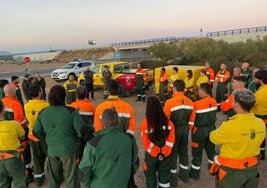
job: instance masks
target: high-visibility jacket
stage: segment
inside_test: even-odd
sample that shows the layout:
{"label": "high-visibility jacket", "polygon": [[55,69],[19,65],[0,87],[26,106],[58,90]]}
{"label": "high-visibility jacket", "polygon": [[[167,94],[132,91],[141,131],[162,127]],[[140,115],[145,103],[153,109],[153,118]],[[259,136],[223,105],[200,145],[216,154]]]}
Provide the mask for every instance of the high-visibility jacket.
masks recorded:
{"label": "high-visibility jacket", "polygon": [[77,92],[76,91],[77,85],[76,81],[71,81],[67,80],[66,82],[65,80],[64,87],[65,88],[67,93]]}
{"label": "high-visibility jacket", "polygon": [[18,99],[14,97],[6,96],[2,99],[5,109],[6,113],[5,114],[5,119],[8,120],[14,120],[18,122],[23,128],[27,126],[27,124],[28,124],[24,115],[24,112],[23,107]]}
{"label": "high-visibility jacket", "polygon": [[137,82],[146,82],[146,71],[143,69],[138,70],[137,68],[136,72]]}
{"label": "high-visibility jacket", "polygon": [[21,146],[19,139],[19,138],[24,136],[25,132],[24,130],[17,121],[3,120],[4,121],[0,121],[0,151],[3,150],[15,150]]}
{"label": "high-visibility jacket", "polygon": [[216,75],[215,80],[217,83],[220,82],[227,82],[229,80],[230,76],[231,76],[229,71],[224,71],[226,72],[219,71]]}
{"label": "high-visibility jacket", "polygon": [[[190,118],[190,122],[193,122],[193,125],[197,127],[210,126],[215,126],[217,109],[217,104],[216,100],[209,96],[206,97],[201,99],[195,102],[194,105],[193,111]],[[191,125],[188,127],[192,127]]]}
{"label": "high-visibility jacket", "polygon": [[181,79],[178,73],[176,74],[172,74],[169,78],[169,83],[168,87],[171,88],[173,88],[173,83],[176,79],[177,80]]}
{"label": "high-visibility jacket", "polygon": [[184,83],[185,81],[185,88],[188,88],[186,89],[194,87],[195,82],[194,78],[188,79],[189,78],[185,78]]}
{"label": "high-visibility jacket", "polygon": [[[142,120],[140,127],[142,142],[145,149],[152,157],[156,157],[160,154],[162,154],[166,157],[170,155],[175,141],[175,131],[173,123],[170,121],[169,120],[168,125],[162,125],[162,131],[169,131],[169,134],[165,141],[163,139],[163,143],[162,146],[157,145],[157,143],[154,143],[150,140],[149,135],[149,134],[153,133],[153,129],[149,129],[149,126],[146,118]],[[157,141],[160,142],[162,141]]]}
{"label": "high-visibility jacket", "polygon": [[259,117],[262,116],[266,116],[266,118],[261,118],[263,119],[267,119],[267,96],[266,98],[267,90],[267,84],[262,86],[255,92],[256,101],[252,109],[251,108],[251,112],[252,112]]}
{"label": "high-visibility jacket", "polygon": [[85,100],[76,100],[76,101],[71,103],[70,106],[76,109],[82,117],[85,122],[86,123],[92,126],[93,124],[94,115],[95,111],[95,108],[92,102],[88,99],[83,99]]}
{"label": "high-visibility jacket", "polygon": [[34,100],[29,100],[24,106],[26,119],[28,120],[29,124],[29,131],[28,136],[31,140],[35,141],[39,141],[39,139],[32,134],[32,131],[38,115],[40,111],[41,111],[45,108],[49,106],[49,103],[47,101],[43,100],[32,99]]}
{"label": "high-visibility jacket", "polygon": [[222,111],[226,112],[234,107],[232,105],[234,99],[234,95],[232,94],[230,95],[229,95],[226,101],[221,102],[221,106],[220,107]]}
{"label": "high-visibility jacket", "polygon": [[260,146],[266,134],[265,126],[264,122],[260,119],[255,117],[253,113],[247,114],[238,114],[229,118],[229,120],[222,123],[218,129],[211,132],[210,135],[210,139],[214,144],[218,144],[222,145],[220,152],[220,156],[225,158],[236,159],[243,159],[249,157],[257,156],[260,152]]}
{"label": "high-visibility jacket", "polygon": [[159,80],[160,83],[163,83],[167,81],[168,79],[168,77],[167,73],[162,73],[164,74],[160,75]]}
{"label": "high-visibility jacket", "polygon": [[134,111],[130,104],[122,100],[117,96],[112,96],[112,95],[108,97],[108,100],[98,105],[95,111],[94,121],[94,125],[95,131],[98,131],[104,128],[103,127],[101,120],[101,117],[104,110],[108,108],[114,108],[118,114],[119,118],[120,118],[119,127],[123,132],[134,134],[136,130],[136,126],[135,122]]}
{"label": "high-visibility jacket", "polygon": [[214,76],[214,71],[210,66],[206,71],[206,75],[208,76],[209,80],[209,84],[212,84],[214,82],[214,78],[215,74]]}
{"label": "high-visibility jacket", "polygon": [[193,105],[194,103],[188,97],[184,96],[184,93],[182,92],[178,92],[174,94],[172,98],[166,101],[164,105],[164,111],[167,117],[174,123],[175,127],[183,126],[187,126],[189,124],[193,124],[193,122],[189,122],[190,117],[193,110]]}
{"label": "high-visibility jacket", "polygon": [[209,79],[206,75],[202,75],[204,76],[200,76],[197,80],[196,83],[197,87],[200,87],[200,84],[205,83],[209,83]]}

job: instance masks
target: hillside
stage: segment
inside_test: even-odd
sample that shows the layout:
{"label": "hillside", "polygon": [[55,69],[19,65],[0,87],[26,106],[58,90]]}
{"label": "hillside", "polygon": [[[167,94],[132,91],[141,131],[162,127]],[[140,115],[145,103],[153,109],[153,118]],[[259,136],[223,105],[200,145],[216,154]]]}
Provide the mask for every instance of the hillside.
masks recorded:
{"label": "hillside", "polygon": [[85,60],[89,60],[98,59],[104,56],[109,53],[114,51],[114,49],[112,48],[91,48],[93,49],[88,49],[74,50],[70,50],[61,52],[61,53],[54,58],[55,61],[62,62],[68,62],[74,59],[76,59],[80,58]]}

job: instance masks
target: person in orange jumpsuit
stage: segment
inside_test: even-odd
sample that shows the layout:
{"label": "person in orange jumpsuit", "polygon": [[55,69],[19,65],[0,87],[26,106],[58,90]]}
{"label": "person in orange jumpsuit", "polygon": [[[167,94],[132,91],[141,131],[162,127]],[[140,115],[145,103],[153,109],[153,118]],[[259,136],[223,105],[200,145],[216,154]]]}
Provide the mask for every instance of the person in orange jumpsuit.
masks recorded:
{"label": "person in orange jumpsuit", "polygon": [[189,98],[184,95],[185,85],[184,80],[175,80],[173,83],[173,92],[174,94],[172,98],[167,100],[164,105],[164,110],[166,115],[172,122],[175,126],[175,135],[176,139],[173,148],[171,156],[171,167],[170,182],[172,187],[176,187],[178,183],[177,168],[177,157],[179,154],[179,175],[180,179],[184,182],[188,182],[189,178],[189,170],[188,163],[189,165],[188,148],[188,132],[189,134],[188,124],[193,124],[193,122],[189,122],[191,114],[193,110],[193,102]]}
{"label": "person in orange jumpsuit", "polygon": [[137,86],[136,84],[137,97],[136,101],[141,101],[141,98],[144,103],[145,101],[145,92],[146,76],[146,72],[143,68],[142,70],[141,64],[137,64],[136,76],[137,80],[136,79],[137,84],[136,82]]}
{"label": "person in orange jumpsuit", "polygon": [[162,105],[164,104],[167,98],[166,94],[167,94],[168,77],[168,76],[166,72],[166,70],[163,66],[160,71],[159,84],[159,98]]}
{"label": "person in orange jumpsuit", "polygon": [[85,146],[87,141],[91,139],[93,137],[92,135],[94,131],[93,124],[95,109],[95,108],[91,100],[87,99],[88,93],[88,91],[86,87],[84,86],[79,86],[76,90],[77,99],[76,101],[71,103],[70,106],[76,109],[84,120],[86,126],[86,130],[85,131],[89,134],[85,134],[89,137],[81,139],[80,138],[81,149],[80,147],[79,154],[79,160],[78,162],[82,159]]}
{"label": "person in orange jumpsuit", "polygon": [[194,179],[198,180],[200,176],[203,148],[206,151],[208,159],[209,164],[208,168],[212,165],[215,154],[216,154],[215,149],[215,145],[209,140],[209,136],[210,132],[216,128],[215,125],[217,118],[216,119],[217,109],[217,104],[215,100],[210,96],[211,90],[209,83],[202,83],[199,88],[199,95],[200,99],[194,103],[194,108],[192,114],[190,118],[190,122],[195,122],[191,130],[192,135],[191,137],[192,141],[191,146],[192,144],[192,154],[193,158],[191,163],[191,167],[189,172],[189,176]]}
{"label": "person in orange jumpsuit", "polygon": [[170,182],[169,178],[170,170],[170,156],[175,140],[175,132],[173,123],[168,119],[164,112],[159,100],[156,96],[150,96],[147,101],[146,112],[146,117],[142,121],[140,127],[142,141],[145,151],[144,171],[146,178],[146,188],[165,187],[170,187]]}
{"label": "person in orange jumpsuit", "polygon": [[[220,106],[221,102],[226,100],[227,98],[227,86],[230,76],[231,76],[229,71],[227,71],[227,65],[224,63],[223,62],[220,66],[220,70],[221,69],[216,75],[215,80],[217,82],[216,95],[216,100],[218,104],[218,108]],[[220,110],[220,108],[217,109]]]}
{"label": "person in orange jumpsuit", "polygon": [[205,66],[206,74],[207,75],[209,79],[209,83],[211,86],[212,89],[213,87],[214,80],[215,78],[214,71],[211,66],[209,62],[205,62]]}
{"label": "person in orange jumpsuit", "polygon": [[118,97],[119,85],[117,81],[115,80],[111,80],[108,86],[108,93],[109,95],[106,101],[98,105],[95,111],[94,121],[94,125],[95,131],[100,131],[103,127],[101,120],[101,116],[105,108],[114,108],[117,112],[120,119],[120,121],[118,125],[121,131],[125,133],[130,133],[134,135],[136,128],[135,120],[134,111],[130,104],[122,100]]}

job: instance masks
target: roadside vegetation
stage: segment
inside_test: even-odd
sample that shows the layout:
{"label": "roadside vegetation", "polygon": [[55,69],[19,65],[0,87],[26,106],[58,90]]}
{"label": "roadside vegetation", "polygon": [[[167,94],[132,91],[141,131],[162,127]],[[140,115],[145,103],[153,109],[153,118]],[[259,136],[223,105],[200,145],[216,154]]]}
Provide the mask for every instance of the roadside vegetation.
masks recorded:
{"label": "roadside vegetation", "polygon": [[246,42],[241,42],[229,43],[222,40],[216,41],[210,38],[195,39],[185,40],[181,42],[166,43],[161,43],[155,44],[148,49],[149,53],[153,54],[153,57],[161,59],[164,63],[186,65],[203,65],[205,61],[209,61],[217,71],[219,66],[222,63],[227,63],[230,69],[236,66],[240,66],[242,62],[249,62],[251,67],[256,66],[261,67],[267,64],[267,35],[263,39],[257,38],[257,40],[248,39]]}

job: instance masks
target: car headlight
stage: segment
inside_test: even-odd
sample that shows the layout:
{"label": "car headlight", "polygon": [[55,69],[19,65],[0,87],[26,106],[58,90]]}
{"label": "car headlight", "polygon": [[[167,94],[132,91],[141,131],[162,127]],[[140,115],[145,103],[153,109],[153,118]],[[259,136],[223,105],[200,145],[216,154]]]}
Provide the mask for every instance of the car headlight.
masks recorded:
{"label": "car headlight", "polygon": [[66,71],[62,72],[58,73],[60,74],[66,74],[68,72]]}

